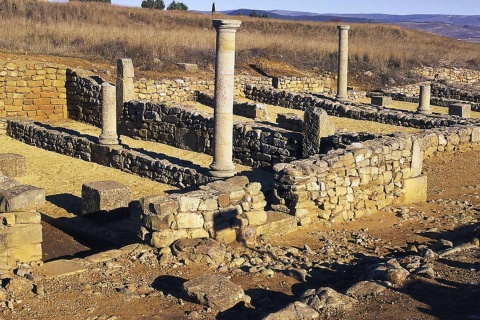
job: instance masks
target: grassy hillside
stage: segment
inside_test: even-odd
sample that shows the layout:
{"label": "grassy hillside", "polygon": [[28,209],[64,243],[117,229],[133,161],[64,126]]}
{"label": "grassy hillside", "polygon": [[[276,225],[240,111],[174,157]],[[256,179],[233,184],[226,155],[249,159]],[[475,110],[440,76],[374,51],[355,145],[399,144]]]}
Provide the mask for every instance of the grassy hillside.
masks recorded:
{"label": "grassy hillside", "polygon": [[[136,67],[153,70],[169,70],[177,62],[197,63],[206,70],[212,69],[215,53],[215,32],[211,25],[212,18],[232,19],[232,16],[208,15],[186,12],[176,12],[114,6],[106,4],[73,2],[67,3],[54,3],[20,0],[0,0],[0,47],[19,53],[36,53],[82,57],[91,59],[113,61],[120,57],[132,58]],[[359,75],[368,70],[372,71],[377,82],[381,81],[387,83],[390,77],[400,81],[405,73],[415,65],[451,65],[475,68],[480,68],[480,45],[463,42],[417,31],[406,30],[396,26],[376,24],[351,24],[350,43],[351,70]],[[337,58],[337,22],[305,22],[239,17],[243,22],[237,36],[237,68],[253,71],[250,66],[254,64],[263,68],[270,73],[288,73],[295,69],[307,74],[314,74],[321,70],[335,71]]]}

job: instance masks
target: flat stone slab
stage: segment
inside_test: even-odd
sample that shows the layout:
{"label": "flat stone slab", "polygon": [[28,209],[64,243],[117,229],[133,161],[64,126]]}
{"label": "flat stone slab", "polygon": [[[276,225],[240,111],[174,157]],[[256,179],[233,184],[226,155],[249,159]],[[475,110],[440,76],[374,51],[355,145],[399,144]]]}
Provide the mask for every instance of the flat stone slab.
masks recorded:
{"label": "flat stone slab", "polygon": [[0,212],[19,211],[34,209],[45,204],[45,189],[43,189],[28,185],[17,185],[5,190],[0,190]]}
{"label": "flat stone slab", "polygon": [[291,215],[285,213],[274,211],[267,211],[267,220],[265,224],[256,227],[256,235],[273,235],[286,234],[294,231],[298,229],[297,222],[297,218]]}
{"label": "flat stone slab", "polygon": [[241,287],[235,284],[223,276],[215,274],[204,274],[184,283],[182,289],[183,293],[191,299],[203,305],[219,311],[224,311],[233,307],[240,302],[246,301],[247,297]]}
{"label": "flat stone slab", "polygon": [[0,175],[6,176],[10,178],[25,176],[26,172],[26,161],[24,156],[18,154],[9,153],[5,154],[0,154]]}
{"label": "flat stone slab", "polygon": [[123,251],[118,249],[113,249],[115,250],[110,250],[92,255],[84,259],[88,262],[91,263],[99,263],[113,260],[119,257],[126,252]]}
{"label": "flat stone slab", "polygon": [[131,193],[129,187],[114,181],[108,180],[106,181],[101,181],[86,183],[82,185],[82,213],[84,214],[102,211],[111,211],[117,209],[129,207]]}
{"label": "flat stone slab", "polygon": [[39,271],[40,275],[44,276],[46,278],[56,278],[64,276],[68,276],[77,274],[85,272],[87,269],[82,266],[79,262],[72,260],[58,260],[50,262],[44,264]]}

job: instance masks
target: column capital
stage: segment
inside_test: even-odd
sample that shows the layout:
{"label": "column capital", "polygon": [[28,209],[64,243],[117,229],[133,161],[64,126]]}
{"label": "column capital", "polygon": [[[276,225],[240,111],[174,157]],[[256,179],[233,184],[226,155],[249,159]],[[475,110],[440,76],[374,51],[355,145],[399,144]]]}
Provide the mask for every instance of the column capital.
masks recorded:
{"label": "column capital", "polygon": [[214,27],[218,30],[223,29],[230,29],[235,30],[239,28],[242,22],[243,21],[237,20],[228,20],[218,19],[216,20],[212,20],[212,23]]}
{"label": "column capital", "polygon": [[427,82],[423,82],[423,83],[419,85],[425,87],[431,86],[431,82],[429,81],[425,81]]}
{"label": "column capital", "polygon": [[340,30],[349,30],[350,28],[350,26],[348,25],[339,25],[336,27]]}

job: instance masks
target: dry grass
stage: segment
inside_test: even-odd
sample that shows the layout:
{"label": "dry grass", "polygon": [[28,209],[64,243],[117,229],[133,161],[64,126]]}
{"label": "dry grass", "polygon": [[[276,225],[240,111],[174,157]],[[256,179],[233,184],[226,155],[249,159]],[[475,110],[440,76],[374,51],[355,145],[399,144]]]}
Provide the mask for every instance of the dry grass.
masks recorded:
{"label": "dry grass", "polygon": [[[211,25],[212,16],[188,12],[164,11],[122,7],[90,2],[53,3],[22,0],[0,0],[0,39],[2,47],[18,52],[64,55],[111,61],[121,57],[130,57],[140,69],[166,70],[177,62],[197,63],[207,69],[212,66],[214,60],[215,32]],[[385,82],[391,77],[401,80],[413,66],[426,65],[450,65],[479,68],[480,60],[478,53],[480,45],[464,42],[384,24],[352,24],[350,47],[351,67],[354,73],[360,74],[367,69],[373,71],[377,79]],[[278,61],[315,74],[316,69],[335,71],[337,58],[337,23],[288,21],[242,17],[234,17],[244,21],[237,35],[238,67],[248,68],[248,65],[260,61]],[[214,18],[233,18],[215,14]],[[158,58],[161,62],[154,63],[154,58]]]}

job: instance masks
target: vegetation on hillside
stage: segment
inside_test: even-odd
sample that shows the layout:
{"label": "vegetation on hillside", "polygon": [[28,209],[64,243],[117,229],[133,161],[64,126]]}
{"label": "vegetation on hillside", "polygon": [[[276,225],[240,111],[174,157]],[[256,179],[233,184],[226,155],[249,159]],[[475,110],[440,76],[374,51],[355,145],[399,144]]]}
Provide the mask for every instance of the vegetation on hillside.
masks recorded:
{"label": "vegetation on hillside", "polygon": [[[144,69],[165,70],[179,62],[196,63],[207,70],[212,68],[215,56],[215,32],[211,22],[212,16],[180,10],[165,11],[115,6],[93,2],[79,2],[55,3],[21,0],[0,0],[0,39],[2,47],[20,53],[39,53],[83,57],[114,62],[117,58],[124,57],[132,58],[136,66]],[[417,66],[453,65],[480,69],[479,45],[459,41],[421,32],[408,30],[386,24],[352,24],[350,35],[350,65],[353,72],[360,75],[370,70],[374,78],[385,83],[392,83],[391,79],[404,79],[411,68]],[[217,14],[214,18],[241,19],[243,23],[237,34],[237,67],[250,70],[250,65],[273,64],[286,66],[270,72],[280,72],[291,66],[306,73],[314,74],[324,70],[336,71],[338,38],[337,23],[288,21],[242,17],[228,17]]]}

